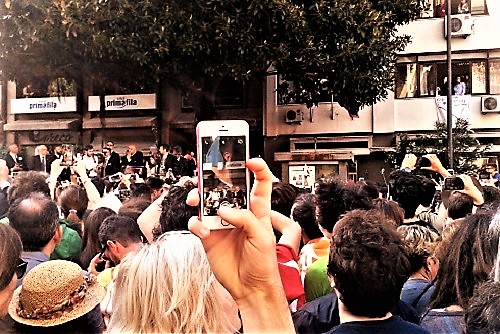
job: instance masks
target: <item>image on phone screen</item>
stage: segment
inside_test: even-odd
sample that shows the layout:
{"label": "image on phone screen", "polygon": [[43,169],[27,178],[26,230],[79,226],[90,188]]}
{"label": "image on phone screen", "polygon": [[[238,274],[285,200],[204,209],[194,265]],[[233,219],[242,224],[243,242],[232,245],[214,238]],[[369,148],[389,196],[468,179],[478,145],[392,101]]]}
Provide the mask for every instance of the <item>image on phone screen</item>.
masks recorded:
{"label": "image on phone screen", "polygon": [[247,176],[246,171],[247,149],[246,136],[217,136],[216,137],[206,136],[201,137],[203,190],[202,188],[203,206],[202,216],[217,216],[217,211],[220,206],[227,206],[235,208],[247,208]]}

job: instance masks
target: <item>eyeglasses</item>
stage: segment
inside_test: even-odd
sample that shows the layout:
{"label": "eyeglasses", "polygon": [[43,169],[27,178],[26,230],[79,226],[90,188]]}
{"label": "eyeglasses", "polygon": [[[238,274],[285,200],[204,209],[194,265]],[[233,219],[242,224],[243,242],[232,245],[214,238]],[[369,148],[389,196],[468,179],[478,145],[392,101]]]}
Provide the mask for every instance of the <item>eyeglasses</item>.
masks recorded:
{"label": "eyeglasses", "polygon": [[18,259],[18,263],[16,267],[15,271],[17,278],[17,279],[21,279],[25,274],[27,269],[27,265],[28,263],[21,259]]}

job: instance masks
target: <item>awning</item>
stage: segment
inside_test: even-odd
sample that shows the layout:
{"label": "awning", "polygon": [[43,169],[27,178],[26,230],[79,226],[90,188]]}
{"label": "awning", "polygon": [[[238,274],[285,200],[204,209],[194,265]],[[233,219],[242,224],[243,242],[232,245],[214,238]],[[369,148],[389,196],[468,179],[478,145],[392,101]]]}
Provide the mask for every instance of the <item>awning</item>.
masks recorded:
{"label": "awning", "polygon": [[117,117],[113,118],[105,118],[101,120],[100,118],[88,119],[84,119],[83,124],[83,129],[90,129],[113,128],[148,128],[152,126],[156,123],[156,117]]}
{"label": "awning", "polygon": [[22,131],[45,130],[78,130],[81,123],[80,119],[64,119],[60,120],[20,120],[7,123],[3,127],[4,131]]}

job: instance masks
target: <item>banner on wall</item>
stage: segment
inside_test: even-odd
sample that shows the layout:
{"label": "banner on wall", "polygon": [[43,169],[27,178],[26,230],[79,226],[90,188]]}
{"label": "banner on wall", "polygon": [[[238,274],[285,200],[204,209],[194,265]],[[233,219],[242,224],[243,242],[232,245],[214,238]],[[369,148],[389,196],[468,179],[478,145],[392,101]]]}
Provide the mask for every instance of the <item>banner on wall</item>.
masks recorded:
{"label": "banner on wall", "polygon": [[45,113],[66,112],[77,112],[76,97],[74,96],[69,96],[67,97],[57,97],[35,98],[27,98],[11,99],[11,114]]}
{"label": "banner on wall", "polygon": [[315,174],[315,166],[300,165],[298,166],[289,166],[289,183],[299,188],[307,190],[309,192],[311,192],[313,188],[316,179]]}
{"label": "banner on wall", "polygon": [[[471,95],[464,95],[460,96],[454,95],[452,97],[452,108],[453,122],[453,126],[455,126],[455,122],[457,118],[461,118],[470,121],[470,107]],[[435,98],[438,122],[445,123],[447,122],[447,96],[436,96]]]}
{"label": "banner on wall", "polygon": [[[130,95],[107,95],[104,97],[105,109],[108,110],[135,110],[152,109],[156,109],[156,94],[132,94]],[[88,111],[99,111],[101,105],[99,96],[88,96]]]}

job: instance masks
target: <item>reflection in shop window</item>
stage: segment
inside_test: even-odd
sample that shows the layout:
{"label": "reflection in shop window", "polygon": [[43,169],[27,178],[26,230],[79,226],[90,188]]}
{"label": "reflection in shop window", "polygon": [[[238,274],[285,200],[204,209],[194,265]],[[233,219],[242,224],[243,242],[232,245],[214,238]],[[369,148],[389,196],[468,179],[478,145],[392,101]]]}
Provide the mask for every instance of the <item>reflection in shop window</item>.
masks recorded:
{"label": "reflection in shop window", "polygon": [[423,65],[419,65],[420,96],[436,96],[436,64],[425,64]]}
{"label": "reflection in shop window", "polygon": [[396,66],[396,97],[399,98],[411,97],[415,97],[417,92],[417,67],[415,63],[410,64],[402,64]]}
{"label": "reflection in shop window", "polygon": [[472,72],[472,89],[471,93],[476,94],[482,94],[486,93],[486,62],[484,61],[480,61],[478,62],[472,62],[471,70]]}
{"label": "reflection in shop window", "polygon": [[490,61],[489,73],[490,89],[490,93],[493,94],[500,94],[500,59],[496,60],[494,60]]}

